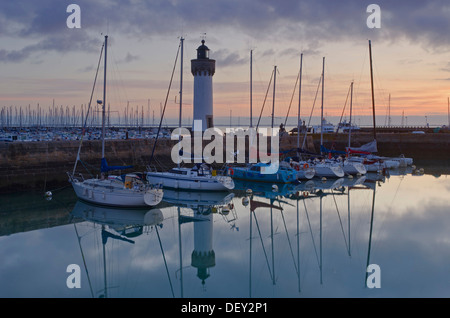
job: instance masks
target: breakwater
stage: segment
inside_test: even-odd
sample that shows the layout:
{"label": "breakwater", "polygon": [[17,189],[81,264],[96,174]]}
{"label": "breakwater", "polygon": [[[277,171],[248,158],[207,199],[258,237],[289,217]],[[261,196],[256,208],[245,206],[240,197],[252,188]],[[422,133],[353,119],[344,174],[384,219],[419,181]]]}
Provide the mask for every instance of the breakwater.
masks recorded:
{"label": "breakwater", "polygon": [[[64,141],[26,142],[0,142],[0,192],[2,193],[32,190],[45,191],[68,185],[68,177],[66,172],[72,172],[80,143],[79,141]],[[434,133],[417,135],[413,134],[387,134],[377,134],[379,155],[396,156],[403,154],[416,160],[448,160],[450,156],[450,134]],[[128,140],[107,140],[105,148],[106,157],[109,165],[135,165],[135,171],[143,171],[150,160],[153,147],[154,139],[130,139]],[[88,177],[88,169],[94,174],[99,173],[101,152],[101,140],[88,140],[83,142],[80,155],[83,164],[78,164],[77,171]],[[158,141],[152,164],[161,169],[167,169],[174,166],[171,157],[171,149],[178,142],[165,138]],[[336,149],[345,149],[349,138],[344,134],[324,134],[324,145],[329,148],[333,143]],[[283,136],[280,141],[280,150],[296,149],[297,136]],[[361,133],[352,135],[352,146],[357,147],[372,140],[374,135]],[[318,151],[320,147],[320,135],[312,135],[307,138],[307,145],[309,151]]]}

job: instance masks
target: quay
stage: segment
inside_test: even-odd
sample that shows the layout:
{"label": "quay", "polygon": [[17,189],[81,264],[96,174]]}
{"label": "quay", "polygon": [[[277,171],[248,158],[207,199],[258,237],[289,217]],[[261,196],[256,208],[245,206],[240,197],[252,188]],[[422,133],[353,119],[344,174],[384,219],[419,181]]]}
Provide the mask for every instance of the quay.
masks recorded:
{"label": "quay", "polygon": [[[75,162],[80,140],[52,140],[51,141],[31,142],[20,141],[8,142],[0,142],[0,193],[9,193],[32,190],[45,191],[69,185],[67,173],[72,171]],[[409,133],[377,133],[378,154],[384,156],[398,156],[402,154],[413,158],[415,162],[422,160],[439,160],[448,163],[450,156],[450,133],[442,132],[436,133],[413,134]],[[137,138],[133,139],[120,139],[108,140],[105,145],[106,156],[109,165],[134,165],[134,171],[144,171],[150,160],[154,142],[152,138]],[[82,170],[85,177],[90,176],[84,166],[94,171],[99,171],[100,166],[101,140],[84,140],[80,156],[83,161],[83,165],[79,164],[76,171]],[[171,149],[179,141],[173,141],[168,138],[160,138],[157,144],[152,165],[164,170],[173,167],[171,156]],[[333,145],[336,150],[345,150],[348,140],[347,134],[323,134],[324,146],[329,148]],[[357,132],[352,135],[351,143],[354,148],[373,140],[371,132]],[[280,151],[296,149],[297,136],[287,134],[280,138]],[[320,134],[308,135],[307,142],[308,150],[317,152],[320,148]]]}

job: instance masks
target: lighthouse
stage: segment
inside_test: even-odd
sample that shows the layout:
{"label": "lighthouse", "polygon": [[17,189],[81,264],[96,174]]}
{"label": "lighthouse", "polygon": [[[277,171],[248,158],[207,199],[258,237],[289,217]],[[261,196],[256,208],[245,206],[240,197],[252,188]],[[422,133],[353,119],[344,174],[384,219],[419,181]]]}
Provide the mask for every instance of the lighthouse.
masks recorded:
{"label": "lighthouse", "polygon": [[215,253],[213,247],[213,214],[210,210],[210,213],[206,215],[202,215],[202,222],[194,222],[194,249],[191,255],[191,266],[197,268],[197,276],[201,281],[201,283],[204,287],[206,280],[210,275],[209,269],[215,266]]}
{"label": "lighthouse", "polygon": [[[202,126],[201,125],[203,131],[214,126],[213,117],[213,93],[212,78],[215,72],[215,60],[209,58],[209,49],[205,44],[205,40],[201,40],[201,44],[197,49],[197,58],[192,60],[191,61],[191,71],[194,77],[193,119],[195,124],[196,122],[201,120]],[[199,127],[194,127],[198,125],[193,125],[193,131],[194,130],[199,130]]]}

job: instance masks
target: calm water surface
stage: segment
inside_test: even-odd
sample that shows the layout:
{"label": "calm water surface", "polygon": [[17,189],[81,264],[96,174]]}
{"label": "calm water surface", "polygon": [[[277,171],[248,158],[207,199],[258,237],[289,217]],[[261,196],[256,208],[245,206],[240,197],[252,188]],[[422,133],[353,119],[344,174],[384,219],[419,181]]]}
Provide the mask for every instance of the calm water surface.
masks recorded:
{"label": "calm water surface", "polygon": [[[153,209],[135,210],[111,209],[90,205],[77,200],[71,188],[54,191],[52,199],[47,201],[40,193],[0,195],[0,297],[52,297],[221,298],[398,297],[450,297],[450,179],[448,174],[414,174],[406,172],[392,172],[389,177],[372,174],[360,178],[305,182],[297,187],[247,184],[240,182],[232,193],[199,193],[166,191],[164,202]],[[67,280],[71,273],[66,270],[71,263],[80,267],[80,288],[68,288]],[[378,264],[378,270],[366,272],[369,264]],[[247,196],[245,190],[251,187],[254,195]],[[366,285],[367,279],[376,287],[371,288]]]}

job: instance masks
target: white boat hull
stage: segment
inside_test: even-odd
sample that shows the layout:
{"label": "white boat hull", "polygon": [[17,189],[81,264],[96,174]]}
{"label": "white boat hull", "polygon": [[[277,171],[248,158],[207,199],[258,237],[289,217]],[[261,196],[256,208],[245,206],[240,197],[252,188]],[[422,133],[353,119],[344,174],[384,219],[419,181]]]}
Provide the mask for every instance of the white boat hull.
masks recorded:
{"label": "white boat hull", "polygon": [[147,179],[150,183],[155,184],[161,184],[165,188],[179,189],[190,190],[199,190],[220,191],[224,191],[229,190],[234,188],[234,184],[233,180],[229,177],[225,176],[213,176],[197,177],[187,176],[183,178],[183,176],[168,172],[147,172]]}
{"label": "white boat hull", "polygon": [[367,170],[365,166],[361,163],[357,162],[353,162],[345,161],[342,166],[343,169],[345,174],[351,175],[362,174],[362,175],[367,173]]}
{"label": "white boat hull", "polygon": [[315,175],[318,177],[337,178],[341,178],[345,175],[344,171],[340,165],[336,165],[326,164],[319,163],[319,164],[314,165]]}
{"label": "white boat hull", "polygon": [[73,181],[72,184],[74,190],[78,198],[90,203],[108,206],[123,207],[140,207],[157,205],[163,199],[163,193],[162,189],[131,189],[115,186],[111,180],[91,179],[83,181]]}

